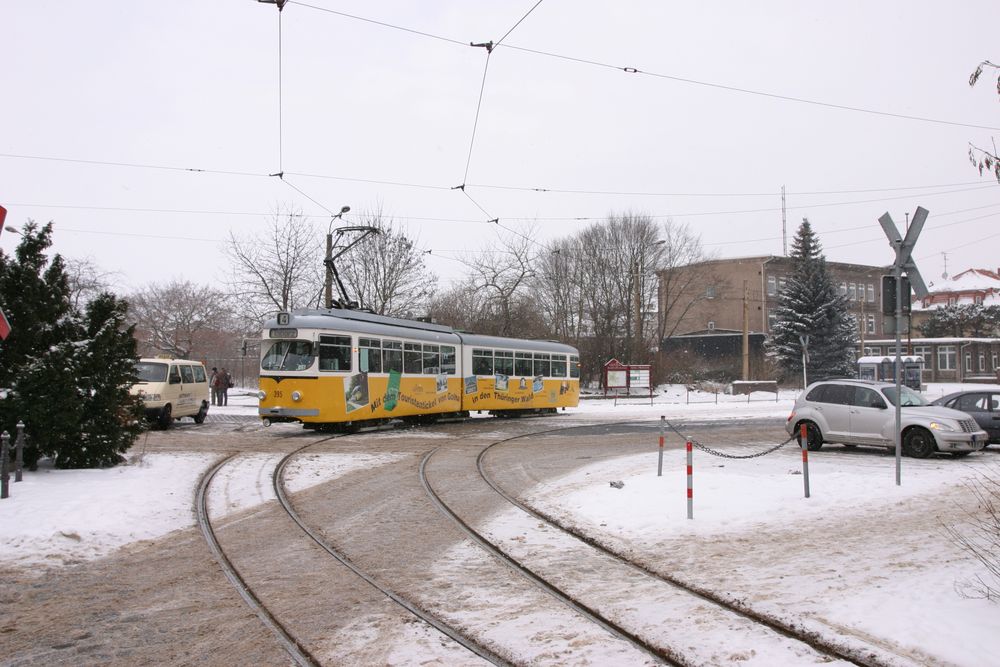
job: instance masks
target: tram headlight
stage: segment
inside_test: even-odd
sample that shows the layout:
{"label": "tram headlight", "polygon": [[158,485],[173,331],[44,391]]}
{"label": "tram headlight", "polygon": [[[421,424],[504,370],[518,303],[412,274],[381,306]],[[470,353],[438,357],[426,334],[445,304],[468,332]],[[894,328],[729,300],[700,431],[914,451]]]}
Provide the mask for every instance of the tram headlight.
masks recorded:
{"label": "tram headlight", "polygon": [[301,400],[302,396],[301,392],[297,390],[296,390],[291,393],[291,396],[292,400],[297,402]]}
{"label": "tram headlight", "polygon": [[265,399],[267,395],[265,391],[261,390],[257,391],[257,396],[259,400],[263,400]]}

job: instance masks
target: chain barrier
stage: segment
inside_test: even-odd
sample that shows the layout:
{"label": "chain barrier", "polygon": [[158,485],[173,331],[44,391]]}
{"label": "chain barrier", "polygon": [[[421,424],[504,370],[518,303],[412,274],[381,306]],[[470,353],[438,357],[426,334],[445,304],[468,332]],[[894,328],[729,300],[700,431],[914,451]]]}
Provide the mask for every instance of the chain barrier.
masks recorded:
{"label": "chain barrier", "polygon": [[735,455],[713,449],[684,434],[675,427],[667,419],[666,424],[671,430],[685,440],[691,442],[694,447],[711,455],[723,458],[732,459],[751,459],[761,457],[772,453],[780,449],[797,438],[795,434],[779,444],[763,451],[745,455]]}

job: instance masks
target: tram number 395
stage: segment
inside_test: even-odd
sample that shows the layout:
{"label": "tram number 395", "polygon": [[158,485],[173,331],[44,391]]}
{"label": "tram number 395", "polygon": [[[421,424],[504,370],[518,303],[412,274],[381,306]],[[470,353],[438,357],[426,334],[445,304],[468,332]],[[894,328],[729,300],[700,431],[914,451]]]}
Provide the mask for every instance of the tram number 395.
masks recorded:
{"label": "tram number 395", "polygon": [[273,398],[282,398],[283,394],[282,390],[276,390],[278,389],[274,390],[272,394]]}

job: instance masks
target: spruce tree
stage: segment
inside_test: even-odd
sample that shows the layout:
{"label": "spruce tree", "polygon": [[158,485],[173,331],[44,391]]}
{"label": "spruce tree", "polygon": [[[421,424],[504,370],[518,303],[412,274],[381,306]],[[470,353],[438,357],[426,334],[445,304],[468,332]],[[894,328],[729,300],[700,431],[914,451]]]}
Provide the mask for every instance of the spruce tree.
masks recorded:
{"label": "spruce tree", "polygon": [[786,288],[779,297],[779,305],[776,311],[776,321],[767,344],[767,351],[790,379],[802,376],[802,351],[801,336],[808,336],[808,359],[806,371],[810,382],[830,377],[854,377],[856,373],[854,367],[857,332],[856,319],[849,314],[847,296],[839,294],[827,270],[826,261],[808,219],[803,219],[792,245],[793,271],[787,278]]}
{"label": "spruce tree", "polygon": [[41,456],[54,457],[57,467],[83,467],[116,464],[141,428],[132,417],[140,414],[136,400],[128,396],[136,345],[123,325],[125,304],[106,294],[83,314],[73,309],[63,261],[57,254],[50,261],[44,253],[51,245],[52,223],[40,228],[30,221],[23,226],[22,240],[11,259],[0,252],[0,306],[7,315],[13,329],[6,341],[0,341],[0,429],[13,433],[19,420],[24,422],[28,439],[24,454],[26,466],[33,467]]}

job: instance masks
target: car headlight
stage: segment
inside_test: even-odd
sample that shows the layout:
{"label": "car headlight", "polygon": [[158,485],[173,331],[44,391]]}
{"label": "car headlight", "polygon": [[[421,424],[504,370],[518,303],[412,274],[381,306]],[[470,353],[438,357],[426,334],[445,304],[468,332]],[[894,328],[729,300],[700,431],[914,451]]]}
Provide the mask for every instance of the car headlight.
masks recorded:
{"label": "car headlight", "polygon": [[257,391],[257,396],[259,400],[263,400],[265,399],[267,395],[265,391],[261,390]]}
{"label": "car headlight", "polygon": [[146,400],[153,401],[161,401],[161,394],[155,393],[148,393],[141,396]]}
{"label": "car headlight", "polygon": [[928,425],[931,429],[949,432],[954,432],[958,430],[955,426],[942,421],[933,421]]}
{"label": "car headlight", "polygon": [[297,402],[301,400],[302,396],[301,392],[297,390],[296,390],[291,393],[291,396],[292,400]]}

